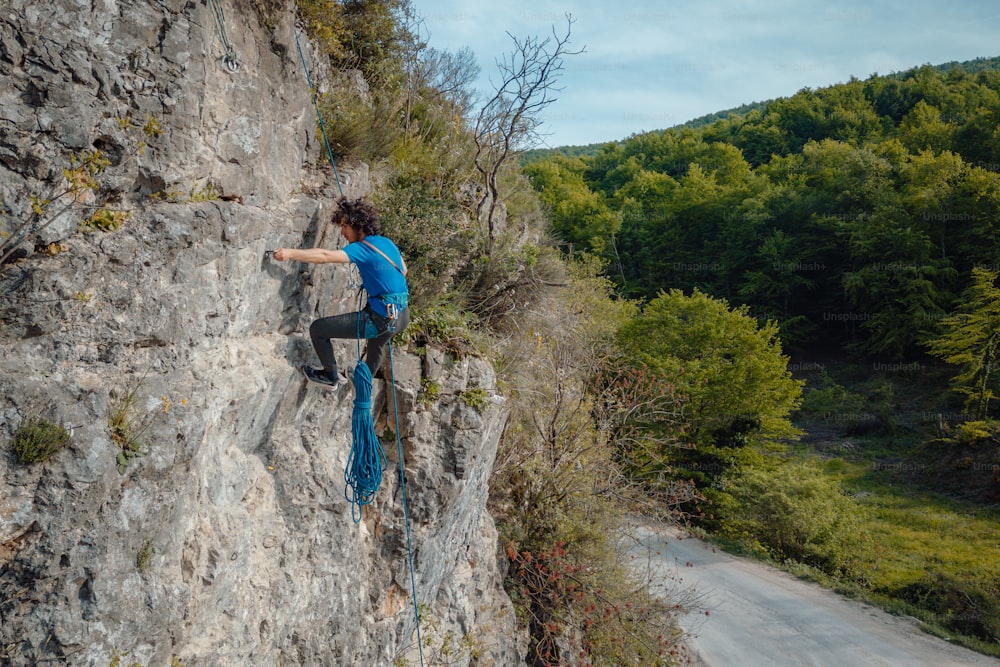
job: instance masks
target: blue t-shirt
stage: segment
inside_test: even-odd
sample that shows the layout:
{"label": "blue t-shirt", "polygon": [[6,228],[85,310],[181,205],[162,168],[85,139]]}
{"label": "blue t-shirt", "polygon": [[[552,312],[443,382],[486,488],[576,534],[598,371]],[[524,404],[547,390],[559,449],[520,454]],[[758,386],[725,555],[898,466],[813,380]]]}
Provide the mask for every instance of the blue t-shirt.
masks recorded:
{"label": "blue t-shirt", "polygon": [[[380,235],[368,235],[364,240],[348,244],[343,249],[350,259],[358,268],[364,288],[369,296],[368,301],[374,312],[384,317],[388,316],[388,310],[384,301],[378,298],[380,295],[408,293],[407,281],[401,271],[403,263],[400,251],[390,239]],[[372,244],[394,262],[399,270],[375,250],[368,246],[365,242]]]}

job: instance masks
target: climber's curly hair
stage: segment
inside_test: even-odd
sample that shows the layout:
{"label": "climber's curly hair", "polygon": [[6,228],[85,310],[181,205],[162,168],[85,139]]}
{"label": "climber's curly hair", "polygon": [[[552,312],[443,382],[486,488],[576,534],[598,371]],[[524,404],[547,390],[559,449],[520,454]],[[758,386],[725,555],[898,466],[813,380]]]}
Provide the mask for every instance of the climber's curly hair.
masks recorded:
{"label": "climber's curly hair", "polygon": [[356,230],[361,232],[365,235],[381,235],[381,226],[378,211],[372,203],[361,198],[350,200],[345,197],[341,197],[338,202],[338,207],[332,215],[332,223],[337,224],[345,223]]}

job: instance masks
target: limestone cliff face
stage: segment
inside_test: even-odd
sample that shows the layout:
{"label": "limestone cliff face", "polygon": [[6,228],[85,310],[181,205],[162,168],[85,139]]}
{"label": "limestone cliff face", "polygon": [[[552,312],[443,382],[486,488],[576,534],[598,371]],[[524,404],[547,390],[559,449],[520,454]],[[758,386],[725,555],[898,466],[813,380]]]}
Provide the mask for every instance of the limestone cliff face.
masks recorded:
{"label": "limestone cliff face", "polygon": [[[27,254],[0,269],[0,664],[110,665],[113,655],[129,653],[124,664],[207,666],[286,665],[386,665],[416,658],[413,614],[395,439],[384,441],[390,463],[376,501],[356,526],[344,497],[343,472],[349,450],[353,389],[308,386],[295,368],[314,359],[305,329],[312,318],[355,307],[347,267],[276,264],[263,255],[273,246],[342,245],[339,232],[325,225],[338,188],[317,147],[313,113],[288,11],[268,31],[245,5],[222,2],[240,68],[229,73],[209,3],[153,0],[55,1],[12,0],[0,13],[0,192],[4,215],[14,222],[30,218],[32,204],[60,183],[69,155],[99,149],[110,161],[96,194],[52,201],[46,211],[48,224],[21,243]],[[519,659],[512,608],[500,586],[493,521],[485,510],[488,479],[506,413],[487,362],[393,349],[418,601],[438,630],[424,632],[429,663],[444,634],[475,639],[478,664],[515,664]],[[5,444],[23,419],[34,413],[58,419],[72,431],[71,445],[45,464],[20,465]],[[122,460],[108,420],[126,406],[143,454]],[[84,233],[77,226],[102,203],[130,214],[117,231]],[[348,197],[367,193],[370,184],[365,164],[341,165],[340,182]],[[396,431],[389,387],[377,380],[373,398],[381,432]],[[430,379],[443,389],[433,403],[419,400],[421,382]],[[354,362],[358,347],[350,340],[336,348],[342,367]],[[467,389],[485,389],[486,401],[473,407],[461,399]],[[146,139],[136,129],[153,118],[163,133]]]}

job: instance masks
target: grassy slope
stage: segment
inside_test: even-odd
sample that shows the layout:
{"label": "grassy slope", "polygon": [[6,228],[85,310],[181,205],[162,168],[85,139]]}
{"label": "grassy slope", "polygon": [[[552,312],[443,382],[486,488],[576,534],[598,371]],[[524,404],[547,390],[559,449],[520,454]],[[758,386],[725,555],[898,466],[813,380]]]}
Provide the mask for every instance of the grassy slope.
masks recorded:
{"label": "grassy slope", "polygon": [[[822,469],[856,499],[868,516],[869,546],[859,555],[862,576],[853,581],[835,580],[803,566],[789,566],[796,573],[893,611],[920,618],[927,630],[987,654],[1000,656],[1000,545],[1000,486],[992,482],[992,467],[1000,458],[997,447],[965,448],[935,442],[934,414],[957,415],[961,412],[939,391],[946,368],[925,367],[919,376],[880,376],[864,365],[826,363],[823,372],[807,378],[814,389],[837,381],[848,393],[837,401],[809,406],[800,414],[799,425],[808,433],[798,454],[823,461]],[[877,403],[888,385],[890,399]],[[995,641],[982,641],[983,634],[992,634]],[[847,418],[856,412],[866,419]]]}

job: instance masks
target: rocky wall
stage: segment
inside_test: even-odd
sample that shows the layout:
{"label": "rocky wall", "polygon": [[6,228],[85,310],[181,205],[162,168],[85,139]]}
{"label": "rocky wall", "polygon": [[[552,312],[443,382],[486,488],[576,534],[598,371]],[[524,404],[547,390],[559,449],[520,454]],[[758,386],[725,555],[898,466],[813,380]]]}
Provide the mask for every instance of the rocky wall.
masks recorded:
{"label": "rocky wall", "polygon": [[[66,189],[62,171],[75,157],[98,149],[109,161],[94,192],[47,202],[43,221],[0,272],[0,664],[110,665],[117,654],[124,664],[206,666],[283,665],[384,665],[417,661],[402,493],[394,433],[401,433],[417,595],[424,614],[428,662],[450,637],[470,639],[453,664],[515,664],[521,659],[510,602],[500,587],[495,528],[485,509],[489,474],[506,415],[489,363],[394,347],[394,388],[376,380],[373,399],[389,462],[378,498],[356,525],[344,496],[343,472],[350,446],[353,388],[308,386],[296,368],[315,359],[305,331],[312,318],[355,307],[349,268],[272,262],[263,252],[276,246],[343,245],[339,232],[325,224],[336,195],[362,196],[371,188],[365,164],[340,164],[340,188],[322,161],[309,94],[298,58],[290,9],[266,29],[254,11],[222,1],[239,68],[229,71],[210,3],[139,0],[40,3],[15,0],[0,11],[0,185],[7,234],[29,217],[43,194]],[[43,415],[67,426],[71,444],[47,463],[22,465],[5,444],[29,415]],[[118,230],[82,230],[79,225],[100,206],[129,212]],[[109,425],[117,415],[129,418],[138,454],[125,456]],[[443,389],[436,401],[421,400],[421,385],[430,378]],[[358,356],[353,340],[336,346],[345,367]],[[486,401],[469,406],[468,389],[485,390]],[[390,396],[396,388],[399,428]],[[158,132],[142,132],[152,118]]]}

